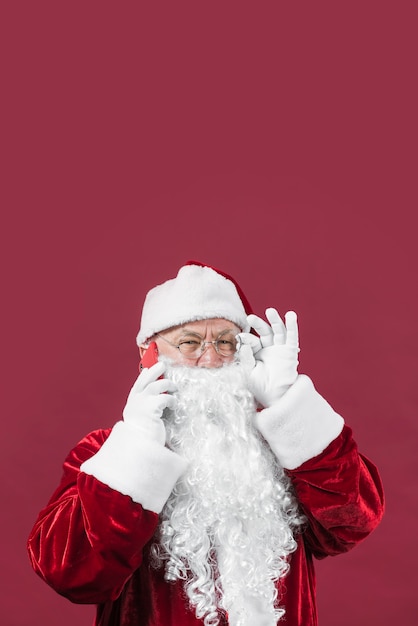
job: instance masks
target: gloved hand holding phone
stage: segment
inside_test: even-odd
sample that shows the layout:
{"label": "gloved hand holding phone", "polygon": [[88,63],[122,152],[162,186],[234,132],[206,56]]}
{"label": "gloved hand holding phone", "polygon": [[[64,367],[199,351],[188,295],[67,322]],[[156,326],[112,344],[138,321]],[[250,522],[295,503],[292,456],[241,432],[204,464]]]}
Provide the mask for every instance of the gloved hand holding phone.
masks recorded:
{"label": "gloved hand holding phone", "polygon": [[165,364],[160,361],[148,368],[142,369],[129,394],[126,405],[123,412],[123,417],[124,421],[133,425],[146,437],[164,445],[166,436],[165,429],[161,417],[165,408],[174,409],[177,400],[169,394],[177,390],[176,385],[171,381],[165,378],[161,378],[165,370]]}

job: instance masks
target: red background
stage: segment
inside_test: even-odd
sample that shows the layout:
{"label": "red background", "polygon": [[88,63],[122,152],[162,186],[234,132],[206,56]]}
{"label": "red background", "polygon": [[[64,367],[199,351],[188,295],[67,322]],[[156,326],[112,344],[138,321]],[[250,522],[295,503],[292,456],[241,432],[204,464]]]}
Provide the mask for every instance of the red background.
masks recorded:
{"label": "red background", "polygon": [[379,465],[386,486],[387,510],[383,523],[364,544],[349,554],[317,563],[320,626],[416,624],[417,548],[416,450],[417,364],[416,226],[417,192],[417,44],[415,2],[214,2],[3,2],[0,9],[2,74],[1,204],[3,406],[2,429],[2,622],[9,626],[90,624],[93,608],[74,606],[58,596],[31,572],[24,546],[31,525],[59,479],[62,460],[71,447],[92,428],[111,425],[119,418],[138,366],[135,339],[144,294],[150,287],[174,275],[184,261],[193,257],[224,269],[238,279],[258,314],[270,305],[299,312],[301,339],[301,371],[310,374],[318,388],[353,428],[361,449]]}

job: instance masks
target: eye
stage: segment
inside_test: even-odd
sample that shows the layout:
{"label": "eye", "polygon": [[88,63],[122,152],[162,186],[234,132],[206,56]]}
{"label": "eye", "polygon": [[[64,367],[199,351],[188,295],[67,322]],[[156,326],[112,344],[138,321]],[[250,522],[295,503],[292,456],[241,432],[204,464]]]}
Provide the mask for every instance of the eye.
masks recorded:
{"label": "eye", "polygon": [[181,340],[179,343],[180,346],[187,346],[196,347],[202,344],[201,343],[201,342],[195,339],[183,339],[185,340]]}
{"label": "eye", "polygon": [[230,356],[234,354],[236,350],[237,343],[235,337],[229,334],[218,338],[217,343],[217,351],[224,356]]}
{"label": "eye", "polygon": [[221,345],[231,345],[235,346],[237,342],[235,336],[229,333],[226,334],[219,337],[218,338],[218,344]]}

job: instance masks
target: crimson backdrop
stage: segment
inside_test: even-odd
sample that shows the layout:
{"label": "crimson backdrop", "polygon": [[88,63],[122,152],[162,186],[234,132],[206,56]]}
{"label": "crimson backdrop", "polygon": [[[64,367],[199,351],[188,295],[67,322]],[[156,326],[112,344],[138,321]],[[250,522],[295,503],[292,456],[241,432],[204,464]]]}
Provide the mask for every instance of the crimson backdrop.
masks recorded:
{"label": "crimson backdrop", "polygon": [[417,163],[416,22],[413,2],[170,2],[2,2],[0,19],[4,66],[2,84],[2,329],[3,380],[2,455],[2,622],[9,626],[90,624],[92,607],[76,607],[56,595],[31,572],[25,551],[26,537],[38,511],[55,487],[65,453],[88,431],[118,420],[138,365],[134,341],[144,294],[151,286],[172,276],[186,259],[195,257],[235,275],[259,314],[268,306],[298,311],[301,331],[301,371],[310,374],[319,389],[353,427],[362,450],[380,465],[387,493],[387,513],[379,529],[353,553],[318,563],[320,626],[412,625],[416,620],[416,409],[417,302],[416,291],[416,169]]}

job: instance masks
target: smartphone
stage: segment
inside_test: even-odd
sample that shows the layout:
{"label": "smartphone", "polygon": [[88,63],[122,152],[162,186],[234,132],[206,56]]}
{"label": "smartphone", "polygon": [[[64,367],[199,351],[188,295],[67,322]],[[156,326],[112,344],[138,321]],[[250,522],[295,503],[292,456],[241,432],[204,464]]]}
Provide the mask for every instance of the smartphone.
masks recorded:
{"label": "smartphone", "polygon": [[158,362],[158,348],[156,342],[152,341],[149,345],[142,358],[139,364],[139,371],[141,371],[145,368],[149,368],[153,365]]}

